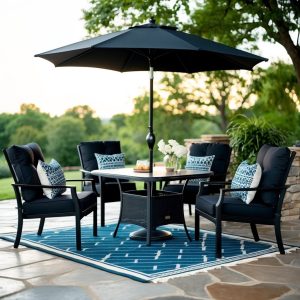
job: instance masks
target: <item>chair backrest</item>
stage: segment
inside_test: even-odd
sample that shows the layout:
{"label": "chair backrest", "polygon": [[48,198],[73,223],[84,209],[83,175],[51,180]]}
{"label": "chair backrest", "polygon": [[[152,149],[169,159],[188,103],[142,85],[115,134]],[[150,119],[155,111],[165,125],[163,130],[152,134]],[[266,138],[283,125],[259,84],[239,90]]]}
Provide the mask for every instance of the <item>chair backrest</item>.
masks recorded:
{"label": "chair backrest", "polygon": [[[103,154],[116,154],[121,153],[121,148],[120,141],[91,141],[87,142],[81,142],[77,147],[78,152],[80,160],[81,167],[85,170],[90,171],[98,169],[98,166],[97,161],[94,154],[96,153]],[[85,174],[85,178],[91,178],[90,174]],[[94,177],[95,181],[99,183],[99,181],[98,177]]]}
{"label": "chair backrest", "polygon": [[193,143],[190,147],[189,154],[193,156],[206,156],[215,155],[211,169],[214,173],[214,175],[210,177],[210,181],[225,181],[230,160],[231,154],[231,148],[228,144],[218,143]]}
{"label": "chair backrest", "polygon": [[[44,161],[44,157],[41,149],[38,144],[34,143],[30,143],[25,145],[14,145],[3,150],[4,155],[6,159],[15,183],[28,184],[38,185],[41,184],[38,176],[36,168],[39,160]],[[38,189],[26,188],[21,189],[22,198],[26,201],[32,201],[43,196],[43,192],[42,188]]]}
{"label": "chair backrest", "polygon": [[[262,175],[259,186],[261,188],[277,188],[282,187],[285,185],[292,163],[295,156],[295,152],[290,150],[286,147],[276,147],[269,145],[264,144],[260,149],[257,155],[257,162],[261,165],[262,169]],[[277,191],[264,191],[256,194],[255,199],[261,201],[267,205],[272,206],[276,206],[277,202],[278,202],[280,193]]]}

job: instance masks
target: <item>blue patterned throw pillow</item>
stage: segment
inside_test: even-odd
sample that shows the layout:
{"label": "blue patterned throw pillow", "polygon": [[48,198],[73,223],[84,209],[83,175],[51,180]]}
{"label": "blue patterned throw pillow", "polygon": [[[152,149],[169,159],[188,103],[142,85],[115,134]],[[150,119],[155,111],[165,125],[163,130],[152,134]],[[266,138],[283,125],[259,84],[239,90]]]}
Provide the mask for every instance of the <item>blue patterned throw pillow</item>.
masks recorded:
{"label": "blue patterned throw pillow", "polygon": [[[253,188],[258,186],[261,178],[262,172],[261,166],[257,163],[255,164],[249,165],[247,161],[243,161],[239,166],[237,169],[231,184],[231,188]],[[247,204],[248,204],[253,200],[256,193],[256,191],[238,191],[234,192],[230,192],[232,196],[241,198],[241,200]]]}
{"label": "blue patterned throw pillow", "polygon": [[125,154],[123,153],[116,154],[106,155],[95,153],[96,161],[97,159],[98,169],[107,169],[124,168],[125,166]]}
{"label": "blue patterned throw pillow", "polygon": [[[209,171],[211,170],[211,168],[215,155],[207,156],[193,156],[189,155],[187,158],[187,162],[185,168],[185,169],[190,170]],[[206,181],[204,182],[209,181],[209,178],[202,178],[198,179],[191,179],[188,184],[195,185],[199,185],[200,183],[201,182]]]}
{"label": "blue patterned throw pillow", "polygon": [[[56,160],[52,159],[49,164],[46,163],[40,160],[39,159],[37,167],[37,171],[39,178],[39,179],[42,185],[65,185],[66,183],[63,171],[60,165]],[[66,188],[43,188],[44,193],[47,198],[52,199],[55,197],[60,195],[66,191]]]}

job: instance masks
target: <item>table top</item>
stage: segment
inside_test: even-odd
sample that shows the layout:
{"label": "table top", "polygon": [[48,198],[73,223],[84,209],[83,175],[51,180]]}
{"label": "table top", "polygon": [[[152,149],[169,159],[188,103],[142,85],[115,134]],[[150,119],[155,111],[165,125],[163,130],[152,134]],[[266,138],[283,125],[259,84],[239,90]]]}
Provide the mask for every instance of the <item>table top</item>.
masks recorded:
{"label": "table top", "polygon": [[152,173],[143,173],[137,172],[132,168],[128,168],[110,169],[94,170],[90,172],[96,176],[100,176],[112,178],[126,179],[134,181],[152,182],[159,181],[170,181],[177,180],[190,179],[205,178],[213,175],[213,171],[207,171],[189,170],[183,169],[179,171],[169,172],[166,171],[165,167],[154,167]]}

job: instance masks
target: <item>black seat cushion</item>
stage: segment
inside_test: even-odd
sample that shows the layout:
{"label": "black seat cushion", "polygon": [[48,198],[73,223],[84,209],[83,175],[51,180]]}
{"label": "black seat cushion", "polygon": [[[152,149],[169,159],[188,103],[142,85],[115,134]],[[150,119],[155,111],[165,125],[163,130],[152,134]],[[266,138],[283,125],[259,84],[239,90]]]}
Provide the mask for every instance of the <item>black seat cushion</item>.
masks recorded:
{"label": "black seat cushion", "polygon": [[[250,204],[245,204],[240,198],[229,196],[225,196],[222,205],[222,220],[226,220],[226,216],[231,216],[243,218],[252,217],[264,218],[266,219],[273,218],[274,213],[272,208],[258,201],[253,200]],[[204,212],[212,216],[216,217],[216,211],[215,206],[219,199],[219,195],[209,195],[205,196],[201,196],[197,197],[196,202],[196,210]]]}
{"label": "black seat cushion", "polygon": [[[258,155],[257,159],[260,163],[262,168],[262,175],[259,187],[262,188],[266,187],[271,188],[284,186],[289,166],[290,156],[290,150],[285,147],[280,147],[262,146],[262,153]],[[263,192],[258,192],[255,198],[258,200],[259,199],[264,203],[272,207],[277,201],[279,196],[279,193],[275,191],[265,191]],[[264,153],[265,151],[264,155],[260,155]]]}
{"label": "black seat cushion", "polygon": [[[12,165],[13,170],[14,170],[17,182],[23,184],[41,185],[37,172],[35,162],[37,162],[37,159],[43,159],[42,153],[39,147],[32,143],[27,145],[18,146],[14,145],[6,149],[6,152]],[[42,188],[38,188],[34,189],[30,188],[21,188],[22,198],[26,201],[32,201],[43,196]],[[35,158],[35,154],[36,152],[37,158]]]}
{"label": "black seat cushion", "polygon": [[[48,197],[43,197],[34,201],[28,202],[24,202],[23,207],[23,211],[26,216],[31,215],[42,215],[43,213],[46,215],[53,214],[68,213],[72,214],[75,210],[72,198],[70,194],[64,194],[59,196],[52,199],[46,198]],[[95,193],[91,192],[78,192],[77,195],[79,200],[81,211],[85,210],[97,204],[97,197]]]}
{"label": "black seat cushion", "polygon": [[[196,196],[198,194],[199,190],[199,185],[187,185],[185,189],[184,195],[183,202],[187,204],[195,204]],[[182,192],[183,184],[175,184],[171,183],[173,184],[169,184],[163,189],[166,191],[180,193]],[[206,187],[204,187],[202,195],[208,195],[209,193],[209,189]]]}

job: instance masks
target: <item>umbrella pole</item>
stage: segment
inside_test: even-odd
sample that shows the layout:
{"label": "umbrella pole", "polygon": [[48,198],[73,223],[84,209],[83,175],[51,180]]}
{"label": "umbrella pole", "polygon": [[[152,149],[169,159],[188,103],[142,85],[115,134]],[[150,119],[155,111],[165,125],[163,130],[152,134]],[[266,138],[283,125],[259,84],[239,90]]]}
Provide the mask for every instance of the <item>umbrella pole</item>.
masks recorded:
{"label": "umbrella pole", "polygon": [[153,171],[153,150],[155,143],[155,136],[153,132],[153,85],[154,71],[150,64],[149,76],[150,74],[150,87],[149,106],[149,127],[148,125],[149,132],[147,135],[146,139],[149,149],[149,163],[150,167],[149,172],[152,173]]}

